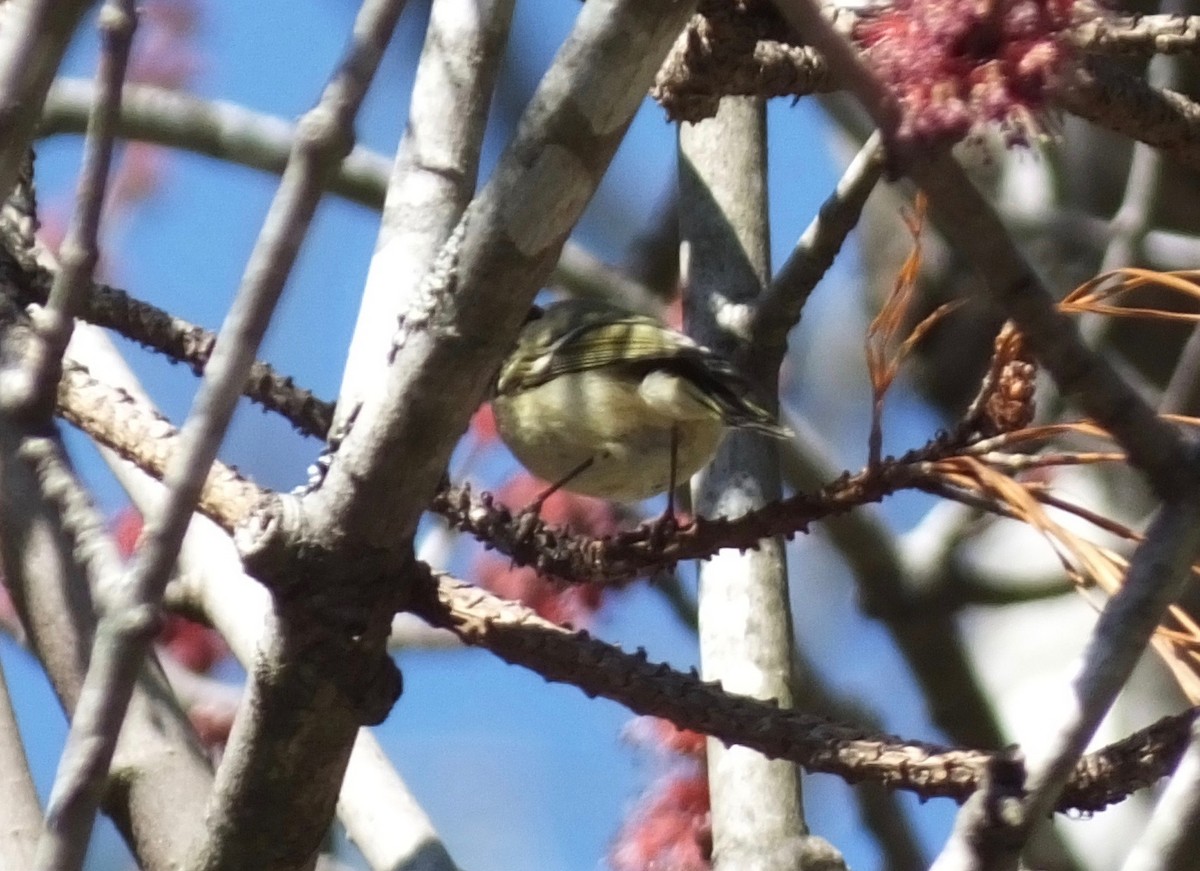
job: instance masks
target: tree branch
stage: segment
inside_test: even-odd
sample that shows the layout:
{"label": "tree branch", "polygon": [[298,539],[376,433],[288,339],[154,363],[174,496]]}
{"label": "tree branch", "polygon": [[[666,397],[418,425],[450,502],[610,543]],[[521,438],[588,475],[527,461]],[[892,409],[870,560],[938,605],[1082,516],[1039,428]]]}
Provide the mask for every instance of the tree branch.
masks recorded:
{"label": "tree branch", "polygon": [[1055,96],[1056,103],[1066,110],[1097,125],[1159,149],[1166,156],[1191,169],[1200,168],[1200,106],[1184,95],[1170,90],[1152,87],[1143,80],[1109,63],[1086,59],[1067,73]]}
{"label": "tree branch", "polygon": [[82,17],[93,4],[92,0],[9,0],[0,12],[0,128],[6,132],[0,148],[0,200],[6,199],[16,183],[29,149],[47,92]]}
{"label": "tree branch", "polygon": [[[116,551],[94,509],[81,502],[82,490],[65,482],[67,465],[59,443],[45,438],[20,448],[10,443],[4,447],[0,476],[2,487],[0,542],[4,579],[18,608],[30,644],[43,664],[66,712],[75,711],[81,692],[95,621],[93,599],[106,608],[105,590],[89,591],[82,564],[104,559],[115,571]],[[104,806],[145,868],[159,871],[174,868],[202,826],[203,803],[211,787],[211,770],[205,754],[152,657],[143,664],[111,767],[112,776],[101,791]],[[85,548],[91,553],[90,560],[81,560],[75,551]],[[39,485],[38,476],[52,486]]]}
{"label": "tree branch", "polygon": [[1120,871],[1186,871],[1194,866],[1196,858],[1200,853],[1200,730],[1194,722],[1191,735],[1185,752],[1160,798],[1146,827],[1134,843]]}
{"label": "tree branch", "polygon": [[787,334],[798,322],[807,299],[833,263],[848,235],[857,224],[867,199],[884,172],[881,138],[876,133],[866,141],[846,170],[834,191],[822,204],[817,215],[802,234],[788,259],[776,274],[754,311],[754,334],[768,347],[781,349],[786,347]]}
{"label": "tree branch", "polygon": [[[164,145],[280,175],[284,171],[297,134],[296,124],[225,101],[203,99],[183,92],[147,84],[127,83],[123,88],[121,112],[114,130],[123,138]],[[329,192],[377,211],[382,206],[388,171],[388,158],[356,145],[327,180]],[[90,81],[59,77],[50,89],[36,134],[41,138],[82,132],[96,93]]]}
{"label": "tree branch", "polygon": [[404,306],[417,291],[438,252],[449,237],[475,191],[479,158],[491,99],[512,16],[513,0],[492,0],[481,5],[474,0],[440,0],[432,5],[423,51],[416,71],[406,127],[393,168],[383,209],[381,227],[367,277],[340,388],[335,426],[342,427],[356,413],[366,394],[376,388],[379,369],[387,354]]}
{"label": "tree branch", "polygon": [[[549,681],[573,684],[589,695],[614,699],[636,713],[664,717],[679,726],[752,748],[771,757],[791,760],[811,772],[833,773],[852,783],[870,779],[887,787],[915,792],[924,798],[947,797],[963,802],[974,792],[993,755],[984,751],[947,749],[920,742],[904,742],[798,712],[779,709],[775,704],[726,693],[721,687],[646,659],[644,652],[629,654],[578,631],[569,630],[536,616],[531,610],[450,578],[429,578],[422,594],[414,603],[414,611],[433,625],[453,631],[468,644],[485,647],[508,662],[531,669]],[[1130,790],[1149,785],[1168,773],[1185,748],[1194,711],[1158,723],[1080,761],[1057,809],[1097,810],[1121,800]]]}
{"label": "tree branch", "polygon": [[[724,100],[713,118],[679,129],[680,235],[687,252],[680,272],[685,286],[684,315],[689,334],[730,359],[739,359],[765,396],[775,397],[784,344],[761,346],[746,324],[770,277],[766,187],[766,113],[762,100],[736,97]],[[792,630],[783,539],[764,540],[752,552],[722,551],[699,567],[699,630],[703,676],[745,696],[774,699],[783,708],[792,707]],[[765,867],[845,866],[838,851],[823,839],[808,834],[801,803],[800,773],[795,766],[774,762],[743,747],[726,748],[711,738],[707,750],[715,869],[741,869],[760,863]],[[695,478],[693,490],[697,513],[736,516],[780,498],[781,488],[777,451],[760,435],[728,433],[711,465]]]}

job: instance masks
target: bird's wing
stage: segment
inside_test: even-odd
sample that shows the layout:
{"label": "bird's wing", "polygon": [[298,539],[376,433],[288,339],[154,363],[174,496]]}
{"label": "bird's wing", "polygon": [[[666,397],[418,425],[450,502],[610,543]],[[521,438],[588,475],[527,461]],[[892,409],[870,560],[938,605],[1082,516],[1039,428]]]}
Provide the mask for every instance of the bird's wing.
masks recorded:
{"label": "bird's wing", "polygon": [[670,331],[664,331],[658,322],[646,316],[630,314],[615,318],[599,315],[585,318],[571,329],[547,343],[534,354],[528,355],[520,383],[525,387],[536,386],[560,375],[614,365],[628,369],[632,376],[644,366],[707,353],[686,336]]}

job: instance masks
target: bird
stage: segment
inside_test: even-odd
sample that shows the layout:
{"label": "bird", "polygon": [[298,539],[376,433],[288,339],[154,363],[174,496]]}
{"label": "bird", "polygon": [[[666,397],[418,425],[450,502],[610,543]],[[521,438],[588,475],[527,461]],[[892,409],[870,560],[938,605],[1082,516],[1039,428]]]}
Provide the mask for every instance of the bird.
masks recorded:
{"label": "bird", "polygon": [[620,502],[637,502],[674,489],[676,482],[689,478],[713,458],[727,428],[749,429],[778,439],[792,436],[756,398],[750,383],[727,359],[653,318],[595,300],[567,299],[534,309],[497,374],[492,400],[498,433],[515,457],[532,473],[552,484],[545,496],[558,489]]}

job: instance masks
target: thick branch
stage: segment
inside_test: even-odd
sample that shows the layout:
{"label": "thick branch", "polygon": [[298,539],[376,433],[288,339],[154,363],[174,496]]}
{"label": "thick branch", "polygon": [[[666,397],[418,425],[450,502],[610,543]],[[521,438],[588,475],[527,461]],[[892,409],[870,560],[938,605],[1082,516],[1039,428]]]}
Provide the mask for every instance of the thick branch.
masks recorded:
{"label": "thick branch", "polygon": [[[740,359],[757,378],[762,395],[775,397],[783,345],[760,347],[738,316],[757,303],[770,277],[766,181],[766,104],[754,98],[724,99],[715,117],[679,130],[680,236],[688,251],[683,266],[685,324],[695,339],[732,359]],[[745,696],[775,699],[782,707],[791,707],[793,635],[783,538],[773,538],[746,552],[723,550],[699,567],[699,629],[701,662],[705,677]],[[798,769],[741,748],[727,748],[711,739],[707,750],[715,868],[808,867],[818,853],[834,869],[842,858],[827,841],[808,835],[804,821]],[[695,507],[700,514],[738,515],[778,499],[781,489],[777,450],[760,435],[729,433],[710,466],[696,477],[693,488]]]}
{"label": "thick branch", "polygon": [[356,413],[364,397],[374,390],[404,306],[417,290],[475,192],[479,157],[492,94],[511,20],[513,0],[440,0],[432,5],[427,33],[410,100],[409,118],[388,186],[379,235],[369,269],[339,393],[336,425],[340,427]]}
{"label": "thick branch", "polygon": [[[529,668],[551,681],[570,683],[589,695],[614,699],[637,713],[665,717],[678,725],[755,749],[773,758],[789,759],[810,771],[834,773],[851,783],[869,779],[891,788],[912,791],[925,798],[948,797],[963,803],[974,791],[992,755],[982,751],[945,749],[921,742],[903,742],[797,712],[782,710],[772,703],[729,694],[716,685],[647,660],[644,652],[626,653],[583,632],[568,630],[541,618],[527,608],[448,578],[428,579],[425,594],[413,605],[417,613],[434,625],[452,630],[469,644],[485,647],[508,662]],[[1187,743],[1194,712],[1162,721],[1080,761],[1057,807],[1096,810],[1121,800],[1131,790],[1150,785],[1170,771]]]}
{"label": "thick branch", "polygon": [[1067,73],[1056,97],[1057,103],[1068,111],[1097,125],[1159,149],[1164,154],[1184,166],[1194,169],[1200,168],[1200,105],[1175,91],[1152,87],[1143,80],[1111,64],[1088,60]]}

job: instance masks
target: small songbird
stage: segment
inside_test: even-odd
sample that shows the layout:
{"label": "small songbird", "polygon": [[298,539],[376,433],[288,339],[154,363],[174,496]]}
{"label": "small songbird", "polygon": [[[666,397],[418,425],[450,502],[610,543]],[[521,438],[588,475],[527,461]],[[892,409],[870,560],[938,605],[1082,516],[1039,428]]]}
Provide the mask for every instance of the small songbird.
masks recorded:
{"label": "small songbird", "polygon": [[694,474],[713,458],[727,427],[746,428],[784,439],[792,434],[752,398],[751,385],[727,360],[656,320],[595,301],[571,299],[536,310],[519,335],[516,347],[499,370],[493,404],[499,435],[522,464],[539,477],[573,492],[619,501],[638,501],[661,493]]}

